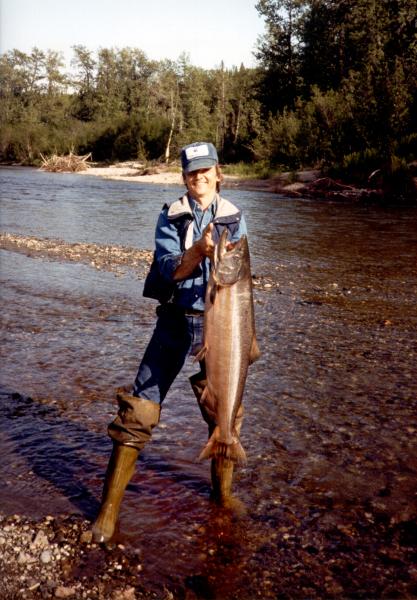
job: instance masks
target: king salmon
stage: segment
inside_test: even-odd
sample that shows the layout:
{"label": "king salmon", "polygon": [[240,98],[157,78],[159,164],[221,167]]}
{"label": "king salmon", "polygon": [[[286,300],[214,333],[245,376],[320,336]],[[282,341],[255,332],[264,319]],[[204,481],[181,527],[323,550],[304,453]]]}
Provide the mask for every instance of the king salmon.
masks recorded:
{"label": "king salmon", "polygon": [[249,365],[257,359],[260,354],[256,339],[249,249],[246,234],[230,249],[227,248],[227,230],[224,230],[216,247],[205,299],[204,330],[204,345],[196,359],[205,359],[207,383],[200,400],[209,412],[216,415],[216,426],[209,440],[199,456],[200,459],[222,456],[236,462],[244,462],[247,456],[240,442],[238,433],[235,427],[235,421],[242,399]]}

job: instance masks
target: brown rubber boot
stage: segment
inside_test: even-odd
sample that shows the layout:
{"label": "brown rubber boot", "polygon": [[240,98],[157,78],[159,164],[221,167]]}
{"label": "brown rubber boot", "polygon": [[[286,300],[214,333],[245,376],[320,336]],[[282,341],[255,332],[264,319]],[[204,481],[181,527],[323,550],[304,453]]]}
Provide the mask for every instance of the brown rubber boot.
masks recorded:
{"label": "brown rubber boot", "polygon": [[109,541],[113,535],[118,518],[121,502],[126,488],[135,470],[135,464],[140,451],[151,437],[152,429],[158,424],[160,416],[160,405],[149,400],[136,397],[124,392],[118,392],[117,397],[119,408],[118,415],[108,428],[109,435],[113,440],[113,449],[107,469],[103,491],[101,509],[92,529],[93,541],[100,543]]}
{"label": "brown rubber boot", "polygon": [[[234,462],[223,457],[212,458],[211,464],[212,498],[216,503],[225,508],[232,510],[235,514],[240,515],[245,514],[246,510],[243,502],[233,495],[231,491],[232,487],[234,466]],[[207,384],[204,374],[201,372],[190,377],[189,379],[203,417],[209,428],[209,437],[210,439],[216,425],[216,415],[209,410],[208,407],[201,403],[201,396]],[[243,419],[243,406],[241,405],[237,413],[235,421],[235,430],[239,436]]]}
{"label": "brown rubber boot", "polygon": [[121,390],[117,394],[117,401],[119,405],[118,413],[115,419],[108,425],[108,432],[113,441],[119,444],[137,448],[140,451],[149,440],[153,429],[159,422],[161,408],[159,404],[149,400],[134,396]]}
{"label": "brown rubber boot", "polygon": [[212,458],[211,464],[212,498],[218,505],[230,510],[240,517],[246,513],[246,509],[244,503],[238,498],[232,494],[233,473],[234,469],[234,462],[223,457]]}
{"label": "brown rubber boot", "polygon": [[115,443],[113,449],[107,469],[100,512],[92,528],[93,538],[94,542],[101,543],[109,541],[113,535],[117,521],[121,502],[126,488],[135,470],[135,464],[140,451],[137,448],[120,445]]}
{"label": "brown rubber boot", "polygon": [[[218,505],[230,510],[238,516],[243,516],[246,512],[246,508],[243,502],[238,498],[232,494],[232,490],[234,466],[234,462],[224,457],[212,458],[211,465],[212,498]],[[238,435],[240,434],[243,420],[243,406],[241,405],[237,413],[235,421],[235,428]],[[209,438],[213,430],[213,426],[209,426]]]}

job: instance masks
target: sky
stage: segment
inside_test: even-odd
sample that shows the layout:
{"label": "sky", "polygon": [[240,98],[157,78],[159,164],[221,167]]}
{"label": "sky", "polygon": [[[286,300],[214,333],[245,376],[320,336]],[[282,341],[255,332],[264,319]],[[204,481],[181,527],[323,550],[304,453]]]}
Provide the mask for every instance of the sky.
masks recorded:
{"label": "sky", "polygon": [[118,48],[129,47],[142,49],[149,59],[158,60],[167,59],[176,60],[185,51],[193,65],[207,69],[218,67],[223,60],[226,69],[243,64],[247,67],[255,66],[256,62],[253,56],[258,36],[264,33],[264,22],[255,9],[256,0],[0,0],[0,54],[16,48],[28,54],[34,46],[42,50],[60,51],[68,64],[73,54],[70,47],[81,44],[94,51],[100,48]]}

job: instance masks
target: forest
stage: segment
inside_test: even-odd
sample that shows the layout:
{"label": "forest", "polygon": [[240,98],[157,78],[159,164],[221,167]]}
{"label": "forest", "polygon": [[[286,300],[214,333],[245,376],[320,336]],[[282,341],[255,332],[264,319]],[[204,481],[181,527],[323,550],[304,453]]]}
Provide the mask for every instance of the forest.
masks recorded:
{"label": "forest", "polygon": [[265,33],[258,40],[255,52],[256,67],[248,68],[243,65],[227,68],[222,64],[208,71],[193,65],[186,53],[175,60],[152,61],[141,49],[132,47],[90,49],[81,45],[74,45],[70,69],[66,69],[63,57],[56,51],[33,48],[29,54],[16,49],[0,55],[0,163],[39,164],[41,155],[91,152],[94,162],[134,160],[174,162],[181,146],[196,139],[212,141],[218,148],[221,162],[261,176],[274,170],[296,170],[309,167],[332,170],[353,181],[366,179],[374,169],[405,170],[412,168],[417,158],[417,4],[412,0],[258,0],[255,7],[265,22]]}

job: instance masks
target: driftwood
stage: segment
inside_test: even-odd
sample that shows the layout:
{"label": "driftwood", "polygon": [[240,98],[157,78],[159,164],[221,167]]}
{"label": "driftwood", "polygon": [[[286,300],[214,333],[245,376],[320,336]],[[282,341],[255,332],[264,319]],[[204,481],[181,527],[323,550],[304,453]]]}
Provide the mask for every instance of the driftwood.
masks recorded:
{"label": "driftwood", "polygon": [[61,156],[55,154],[49,157],[44,157],[41,153],[42,163],[41,170],[52,172],[79,172],[87,170],[90,166],[86,162],[91,159],[91,153],[81,156],[76,155],[71,152],[67,155]]}
{"label": "driftwood", "polygon": [[346,200],[363,202],[396,203],[410,203],[415,204],[417,200],[417,179],[409,175],[402,173],[393,174],[385,177],[382,171],[378,170],[373,172],[368,180],[368,186],[364,187],[358,187],[344,184],[327,177],[321,178],[307,185],[303,191],[303,195],[312,198],[324,198],[334,200]]}
{"label": "driftwood", "polygon": [[384,197],[382,190],[378,189],[364,188],[360,188],[350,185],[345,184],[327,177],[322,177],[310,182],[293,184],[289,186],[284,186],[275,189],[275,193],[282,193],[291,197],[315,198],[339,201],[359,201],[363,202],[372,201],[381,201]]}
{"label": "driftwood", "polygon": [[379,191],[366,188],[358,188],[354,186],[341,183],[328,177],[322,177],[310,183],[306,186],[306,195],[312,198],[319,197],[334,200],[348,200],[359,201],[375,199],[380,196]]}

